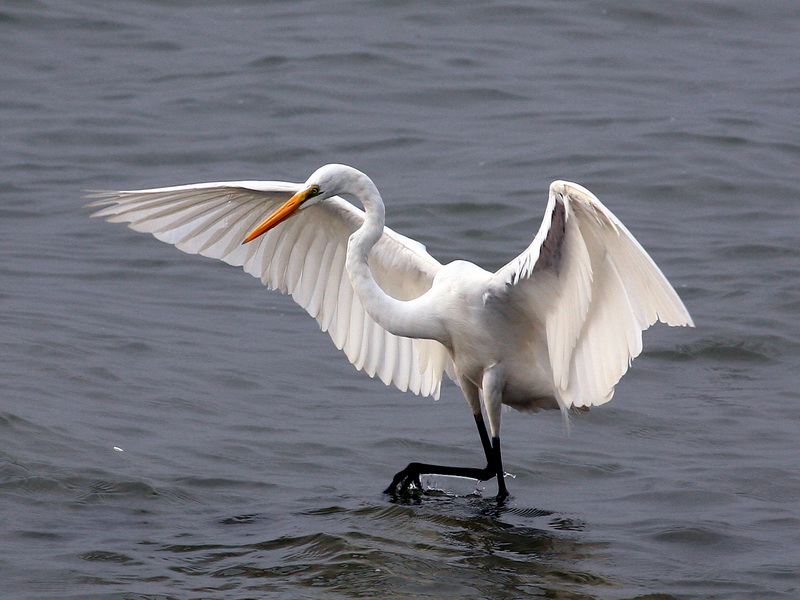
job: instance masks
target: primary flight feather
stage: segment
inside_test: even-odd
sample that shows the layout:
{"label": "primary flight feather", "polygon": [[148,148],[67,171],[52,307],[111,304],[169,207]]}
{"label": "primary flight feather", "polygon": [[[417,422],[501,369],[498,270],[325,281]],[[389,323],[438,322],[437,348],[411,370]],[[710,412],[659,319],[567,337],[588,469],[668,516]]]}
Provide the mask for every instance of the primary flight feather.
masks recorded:
{"label": "primary flight feather", "polygon": [[[412,463],[396,475],[387,493],[419,484],[420,474],[433,473],[488,479],[497,476],[499,499],[507,496],[499,442],[501,404],[527,410],[584,408],[608,402],[619,380],[642,349],[642,332],[658,320],[671,325],[694,325],[685,307],[656,264],[625,227],[591,192],[573,182],[553,182],[542,225],[528,248],[494,274],[464,260],[442,265],[419,243],[384,227],[384,205],[375,184],[363,173],[345,165],[325,165],[302,184],[267,181],[219,182],[97,194],[95,216],[126,223],[134,230],[148,232],[186,252],[220,259],[258,277],[267,287],[289,293],[313,317],[357,368],[405,391],[437,397],[445,371],[459,384],[476,420],[488,465],[480,469]],[[364,206],[362,211],[340,197],[350,195]],[[487,433],[482,412],[490,421]]]}

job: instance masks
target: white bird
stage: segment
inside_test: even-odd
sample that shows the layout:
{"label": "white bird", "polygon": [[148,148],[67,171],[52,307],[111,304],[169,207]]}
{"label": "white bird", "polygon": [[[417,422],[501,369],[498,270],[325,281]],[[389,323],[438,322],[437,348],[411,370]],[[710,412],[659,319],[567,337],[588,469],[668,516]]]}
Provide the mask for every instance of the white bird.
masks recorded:
{"label": "white bird", "polygon": [[[543,222],[532,242],[520,255],[494,273],[460,259],[444,266],[428,254],[423,245],[385,227],[384,201],[370,178],[350,166],[331,164],[316,170],[304,184],[268,181],[219,182],[97,194],[92,206],[104,208],[92,214],[154,236],[188,253],[199,254],[240,266],[272,289],[288,292],[319,324],[357,369],[406,391],[437,398],[445,371],[460,387],[475,418],[488,465],[483,469],[411,463],[396,475],[386,492],[392,494],[420,484],[421,474],[455,475],[483,481],[497,477],[499,500],[508,497],[499,441],[502,405],[532,412],[542,408],[587,409],[609,401],[619,380],[642,349],[642,332],[658,320],[674,326],[694,326],[684,304],[652,259],[621,222],[585,187],[565,181],[552,182]],[[340,196],[352,196],[365,206],[362,212]],[[483,411],[490,425],[487,434]]]}

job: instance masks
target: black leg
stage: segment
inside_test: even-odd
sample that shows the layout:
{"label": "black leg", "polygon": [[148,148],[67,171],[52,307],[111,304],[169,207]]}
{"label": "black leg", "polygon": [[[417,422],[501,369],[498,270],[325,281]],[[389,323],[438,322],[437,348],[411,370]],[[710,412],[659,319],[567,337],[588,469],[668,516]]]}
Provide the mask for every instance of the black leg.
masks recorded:
{"label": "black leg", "polygon": [[508,498],[509,494],[506,487],[504,479],[505,477],[505,472],[502,465],[501,449],[499,437],[492,438],[493,464],[496,471],[498,486],[498,493],[497,497],[498,501],[503,501]]}
{"label": "black leg", "polygon": [[487,468],[493,463],[493,451],[482,414],[479,412],[474,414],[475,421],[477,426],[487,462]]}
{"label": "black leg", "polygon": [[484,469],[464,467],[454,467],[421,463],[411,463],[404,469],[396,474],[391,483],[384,493],[395,495],[394,494],[405,491],[412,485],[421,488],[420,476],[426,474],[433,474],[462,477],[485,481],[496,476],[498,483],[498,500],[504,500],[509,496],[504,479],[499,437],[495,437],[490,440],[482,416],[478,413],[475,418],[482,444],[487,460],[487,465]]}
{"label": "black leg", "polygon": [[464,467],[455,467],[440,465],[436,465],[421,463],[410,463],[407,467],[395,475],[390,486],[383,492],[389,494],[393,494],[407,490],[412,484],[421,487],[420,480],[420,476],[426,474],[433,474],[462,477],[484,481],[496,476],[496,472],[490,465],[483,469]]}

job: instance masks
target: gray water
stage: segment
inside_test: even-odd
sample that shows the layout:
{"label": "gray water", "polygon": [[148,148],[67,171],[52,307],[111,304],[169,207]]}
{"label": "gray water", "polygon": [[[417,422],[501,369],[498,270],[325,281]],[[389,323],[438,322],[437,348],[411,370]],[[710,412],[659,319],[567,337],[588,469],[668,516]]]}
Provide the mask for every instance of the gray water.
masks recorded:
{"label": "gray water", "polygon": [[[797,357],[800,346],[800,202],[800,3],[791,1],[709,0],[693,2],[278,1],[6,0],[0,7],[0,551],[0,596],[5,599],[382,598],[550,598],[751,599],[800,597],[800,396]],[[463,257],[494,270],[526,247],[539,225],[550,181],[562,177],[588,186],[628,225],[674,283],[697,323],[697,329],[654,328],[611,403],[574,419],[567,437],[558,414],[504,415],[504,455],[512,498],[504,508],[493,502],[494,486],[443,478],[427,483],[444,491],[397,503],[380,494],[393,474],[411,460],[481,467],[482,453],[472,419],[456,386],[448,382],[438,402],[401,393],[355,371],[302,309],[239,270],[178,251],[145,235],[86,217],[83,192],[232,179],[302,180],[327,161],[349,163],[372,175],[386,200],[389,226],[423,242],[442,263]]]}

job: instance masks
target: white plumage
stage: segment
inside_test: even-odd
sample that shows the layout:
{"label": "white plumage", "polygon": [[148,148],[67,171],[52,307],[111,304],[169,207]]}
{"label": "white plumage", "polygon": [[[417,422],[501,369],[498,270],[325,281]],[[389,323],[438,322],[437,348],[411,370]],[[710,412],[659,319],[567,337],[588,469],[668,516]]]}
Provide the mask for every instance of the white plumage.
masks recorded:
{"label": "white plumage", "polygon": [[[241,245],[247,233],[301,188],[300,184],[266,181],[240,181],[211,183],[96,194],[107,199],[93,202],[93,206],[111,205],[91,215],[105,218],[111,222],[125,222],[136,231],[152,233],[157,239],[174,245],[182,251],[218,259],[235,266],[240,266],[271,289],[287,293],[314,318],[356,367],[402,390],[438,398],[443,370],[447,360],[446,350],[436,342],[397,337],[380,328],[366,313],[351,285],[344,267],[348,236],[363,223],[364,213],[341,198],[333,197],[302,212],[303,218],[292,219],[249,245]],[[434,275],[441,265],[426,252],[423,245],[387,228],[385,237],[377,244],[370,261],[376,277],[389,293],[401,299],[416,297],[429,288]]]}
{"label": "white plumage", "polygon": [[[478,423],[489,464],[482,474],[497,477],[501,496],[505,495],[499,449],[500,404],[523,409],[589,407],[607,402],[632,360],[642,351],[642,331],[658,320],[671,325],[694,325],[681,300],[654,262],[619,220],[589,191],[574,183],[554,181],[542,224],[529,247],[494,274],[461,260],[442,266],[422,245],[385,227],[383,204],[375,186],[363,173],[342,165],[326,165],[301,184],[266,181],[221,182],[97,194],[95,215],[148,233],[184,251],[214,258],[239,266],[271,288],[287,292],[312,315],[356,368],[413,393],[438,397],[443,373],[448,372],[462,389]],[[397,475],[392,486],[418,482],[421,471],[409,467]],[[488,416],[493,445],[485,439],[481,403]],[[366,213],[336,195],[353,195],[365,205]]]}

